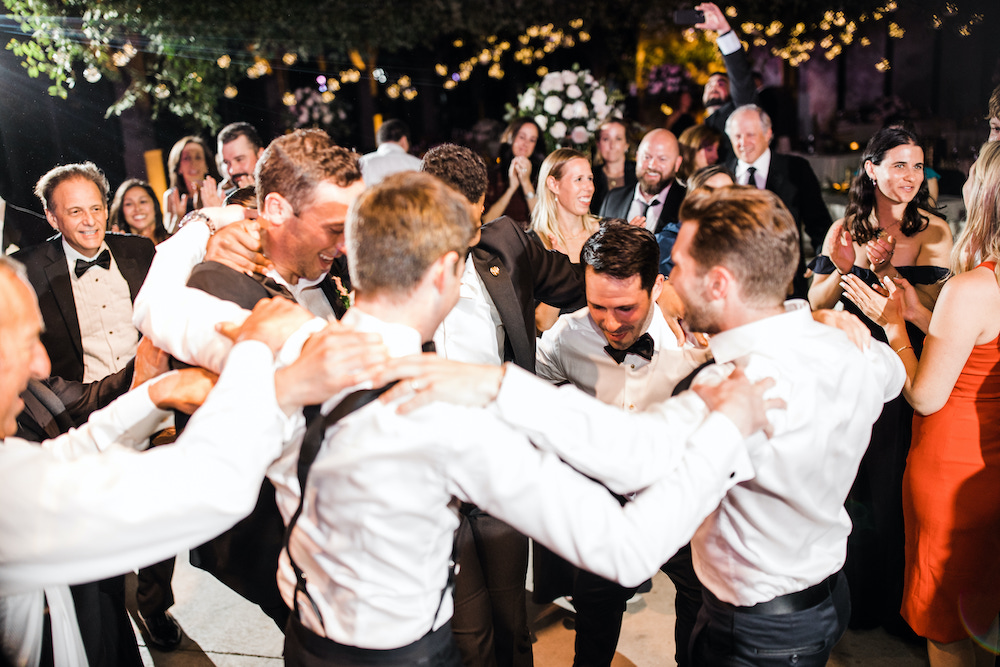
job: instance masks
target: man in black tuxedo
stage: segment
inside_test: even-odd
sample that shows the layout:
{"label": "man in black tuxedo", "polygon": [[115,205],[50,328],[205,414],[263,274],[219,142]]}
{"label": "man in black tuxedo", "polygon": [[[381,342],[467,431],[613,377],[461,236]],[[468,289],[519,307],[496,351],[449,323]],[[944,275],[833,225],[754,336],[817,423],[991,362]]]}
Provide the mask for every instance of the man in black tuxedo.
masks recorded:
{"label": "man in black tuxedo", "polygon": [[655,235],[661,248],[661,262],[666,261],[670,267],[670,250],[679,229],[679,208],[686,194],[686,188],[676,181],[675,177],[682,160],[677,139],[669,130],[655,129],[644,135],[637,152],[636,166],[637,186],[618,188],[609,192],[601,208],[600,216],[611,218],[620,218],[644,227]]}
{"label": "man in black tuxedo", "polygon": [[[771,122],[767,113],[755,105],[746,105],[733,112],[726,124],[726,130],[737,156],[725,164],[735,176],[737,183],[775,192],[791,213],[799,229],[801,249],[798,268],[795,274],[791,292],[795,297],[806,298],[808,286],[805,276],[805,262],[814,254],[813,249],[821,247],[832,220],[822,196],[819,182],[807,160],[797,156],[773,153],[769,146],[772,136]],[[809,238],[810,246],[804,246],[803,230]]]}
{"label": "man in black tuxedo", "polygon": [[148,271],[155,248],[149,239],[131,235],[105,234],[109,185],[103,173],[92,162],[60,166],[51,170],[38,181],[36,192],[43,204],[47,221],[60,233],[41,244],[21,250],[14,256],[27,267],[30,282],[39,296],[39,305],[45,324],[42,341],[52,362],[52,374],[68,380],[92,382],[123,369],[135,353],[139,335],[132,323],[132,303]]}
{"label": "man in black tuxedo", "polygon": [[[59,166],[44,174],[34,190],[41,201],[49,224],[60,233],[43,243],[17,252],[14,257],[25,264],[30,282],[37,295],[45,327],[40,337],[52,364],[52,375],[66,380],[91,383],[113,375],[123,381],[112,385],[127,391],[130,360],[134,359],[139,335],[132,323],[132,304],[147,274],[155,251],[150,239],[133,235],[107,234],[109,183],[97,165],[89,162]],[[140,570],[137,598],[139,613],[151,644],[166,651],[176,647],[182,638],[180,628],[167,611],[174,602],[170,584],[174,567],[174,558]],[[116,596],[124,590],[116,579],[100,583],[112,587]]]}
{"label": "man in black tuxedo", "polygon": [[[505,216],[484,224],[466,262],[459,301],[435,333],[437,354],[456,360],[497,365],[508,360],[534,373],[536,341],[534,315],[536,300],[561,308],[585,306],[581,265],[573,265],[564,254],[546,250],[537,239],[526,235],[520,224]],[[462,506],[461,522],[456,538],[456,548],[461,566],[455,580],[455,610],[451,627],[465,664],[495,664],[501,667],[532,665],[531,643],[527,624],[525,583],[528,561],[527,538],[505,523],[471,505]],[[483,160],[470,149],[452,144],[434,147],[424,156],[422,170],[438,177],[465,197],[474,221],[482,219],[488,171]]]}

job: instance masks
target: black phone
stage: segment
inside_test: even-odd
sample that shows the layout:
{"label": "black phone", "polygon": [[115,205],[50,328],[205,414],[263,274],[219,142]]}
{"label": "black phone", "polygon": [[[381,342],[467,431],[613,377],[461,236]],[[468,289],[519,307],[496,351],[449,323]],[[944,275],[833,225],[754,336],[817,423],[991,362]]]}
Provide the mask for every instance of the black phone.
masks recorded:
{"label": "black phone", "polygon": [[703,11],[697,10],[675,10],[673,16],[673,20],[676,25],[693,25],[705,22],[705,15]]}

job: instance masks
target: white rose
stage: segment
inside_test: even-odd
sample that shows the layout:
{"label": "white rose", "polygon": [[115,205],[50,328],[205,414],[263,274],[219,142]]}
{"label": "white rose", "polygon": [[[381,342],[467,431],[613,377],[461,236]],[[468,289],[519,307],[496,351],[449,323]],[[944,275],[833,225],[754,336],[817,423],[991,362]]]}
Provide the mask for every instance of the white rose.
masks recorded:
{"label": "white rose", "polygon": [[587,122],[587,129],[589,132],[593,132],[597,129],[598,125],[598,121],[595,119],[589,119]]}
{"label": "white rose", "polygon": [[607,102],[607,93],[603,88],[599,88],[594,91],[591,97],[591,102],[595,107],[605,105]]}
{"label": "white rose", "polygon": [[571,133],[571,139],[574,144],[584,144],[588,142],[590,136],[587,128],[578,125],[574,127]]}
{"label": "white rose", "polygon": [[595,85],[596,80],[593,76],[589,71],[584,71],[584,83],[589,86]]}
{"label": "white rose", "polygon": [[563,107],[561,115],[563,119],[568,120],[572,120],[575,116],[575,112],[574,105],[570,104],[567,104]]}
{"label": "white rose", "polygon": [[553,124],[550,130],[550,134],[555,140],[560,140],[566,136],[567,127],[562,121],[558,121]]}
{"label": "white rose", "polygon": [[534,120],[541,130],[543,131],[547,128],[548,120],[546,116],[539,114],[534,117]]}
{"label": "white rose", "polygon": [[540,86],[540,92],[544,94],[562,91],[564,87],[562,78],[558,72],[554,72],[546,75],[543,79]]}
{"label": "white rose", "polygon": [[578,99],[582,96],[582,92],[580,88],[576,84],[572,84],[566,88],[566,94],[569,99]]}
{"label": "white rose", "polygon": [[565,70],[561,72],[561,78],[563,83],[568,86],[569,85],[577,83],[579,77],[576,73],[570,70]]}
{"label": "white rose", "polygon": [[519,103],[519,108],[523,111],[527,111],[533,109],[537,101],[535,89],[530,89],[521,96]]}
{"label": "white rose", "polygon": [[557,97],[553,95],[548,97],[544,100],[543,107],[545,112],[551,115],[556,115],[563,107],[563,101]]}
{"label": "white rose", "polygon": [[572,105],[573,109],[573,114],[575,118],[587,118],[589,115],[589,110],[585,102],[581,100],[576,102]]}

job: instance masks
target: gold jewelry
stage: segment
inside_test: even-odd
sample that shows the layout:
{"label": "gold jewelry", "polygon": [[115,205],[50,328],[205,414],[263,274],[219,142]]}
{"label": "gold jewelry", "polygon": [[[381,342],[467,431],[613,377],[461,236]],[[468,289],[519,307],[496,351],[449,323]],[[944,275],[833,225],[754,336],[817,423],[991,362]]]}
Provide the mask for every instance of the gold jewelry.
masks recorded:
{"label": "gold jewelry", "polygon": [[898,354],[905,350],[905,349],[909,349],[913,350],[914,349],[912,345],[905,345],[894,351]]}

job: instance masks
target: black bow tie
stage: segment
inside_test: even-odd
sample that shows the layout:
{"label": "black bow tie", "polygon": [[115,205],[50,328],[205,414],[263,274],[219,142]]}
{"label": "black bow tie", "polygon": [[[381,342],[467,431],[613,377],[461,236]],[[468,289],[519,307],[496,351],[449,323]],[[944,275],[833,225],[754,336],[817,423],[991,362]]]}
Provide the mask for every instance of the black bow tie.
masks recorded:
{"label": "black bow tie", "polygon": [[654,349],[654,341],[648,332],[641,336],[628,348],[624,350],[615,348],[610,345],[605,346],[604,349],[618,364],[622,364],[627,354],[635,354],[647,360],[651,360]]}
{"label": "black bow tie", "polygon": [[110,269],[110,262],[111,260],[109,250],[105,248],[95,259],[88,261],[81,259],[77,259],[75,267],[75,273],[78,278],[82,277],[89,269],[95,266],[99,266],[107,270]]}

